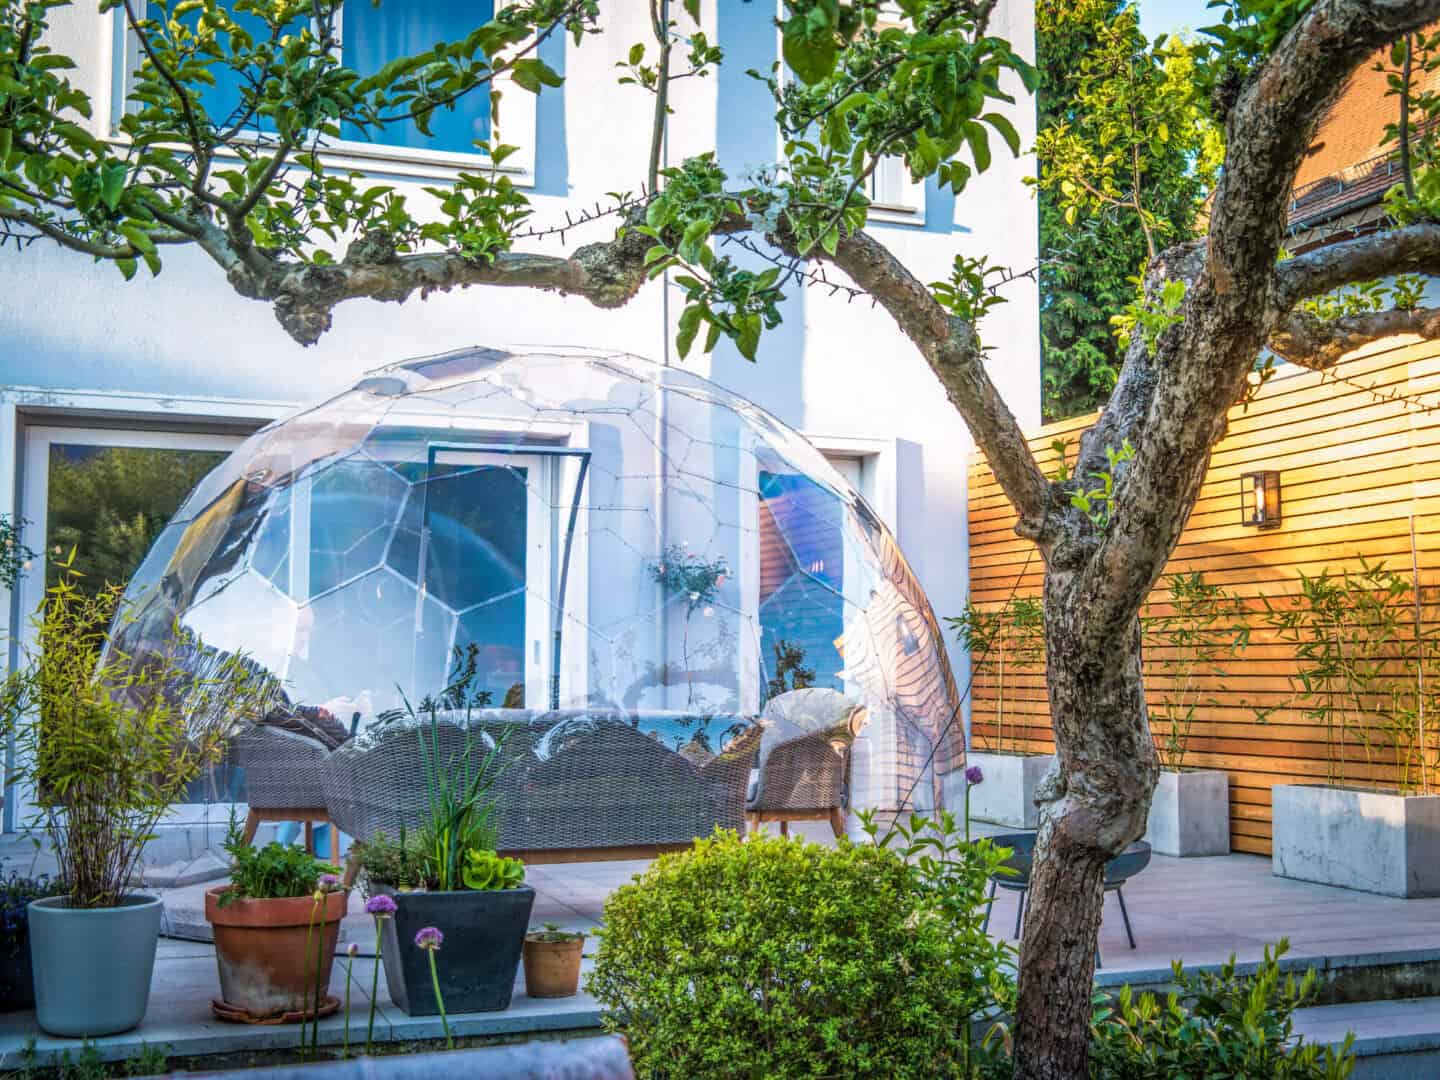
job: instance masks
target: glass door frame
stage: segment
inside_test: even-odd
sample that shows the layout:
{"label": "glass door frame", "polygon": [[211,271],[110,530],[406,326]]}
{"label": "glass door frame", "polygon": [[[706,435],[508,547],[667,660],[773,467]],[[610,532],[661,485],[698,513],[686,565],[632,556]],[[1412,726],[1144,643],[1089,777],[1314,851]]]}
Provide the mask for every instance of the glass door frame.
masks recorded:
{"label": "glass door frame", "polygon": [[[528,709],[559,709],[563,685],[572,699],[584,700],[584,667],[575,665],[574,657],[585,657],[588,646],[582,631],[588,626],[588,552],[576,529],[584,507],[584,495],[591,455],[589,448],[536,443],[488,444],[431,441],[427,446],[427,478],[433,475],[437,465],[508,466],[536,470],[539,492],[527,478],[527,594],[541,603],[527,604],[525,622],[525,702]],[[423,577],[428,529],[428,486],[426,482],[420,564]],[[564,483],[564,460],[573,458],[577,466],[573,488]],[[565,631],[567,621],[575,625],[567,638]],[[541,514],[530,513],[538,501]],[[582,633],[577,643],[575,629]]]}
{"label": "glass door frame", "polygon": [[[22,451],[19,499],[20,517],[29,521],[32,535],[40,538],[35,559],[17,584],[20,619],[17,635],[22,655],[35,646],[36,631],[29,618],[43,600],[48,558],[48,517],[49,471],[52,447],[57,445],[230,452],[245,440],[245,434],[90,424],[70,426],[43,422],[25,425],[18,440]],[[18,785],[4,793],[4,830],[17,832],[25,826],[34,808],[27,785]],[[213,808],[227,809],[235,804],[178,804],[167,817],[164,824],[201,823]],[[3,747],[7,765],[15,763],[13,742]]]}

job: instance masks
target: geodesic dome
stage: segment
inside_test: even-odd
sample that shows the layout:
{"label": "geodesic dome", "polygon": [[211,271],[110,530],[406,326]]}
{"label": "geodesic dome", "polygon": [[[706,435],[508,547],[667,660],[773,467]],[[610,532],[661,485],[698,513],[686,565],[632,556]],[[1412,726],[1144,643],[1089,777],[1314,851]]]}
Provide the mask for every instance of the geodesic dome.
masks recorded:
{"label": "geodesic dome", "polygon": [[377,369],[339,395],[261,429],[200,483],[159,537],[128,588],[131,616],[116,632],[120,648],[139,657],[178,621],[211,648],[244,653],[279,680],[292,704],[322,706],[345,722],[358,713],[362,731],[388,709],[441,691],[457,654],[470,654],[489,714],[597,711],[620,718],[667,750],[719,754],[779,696],[802,687],[830,688],[866,709],[853,756],[852,804],[887,809],[933,806],[943,777],[964,760],[958,698],[937,624],[924,595],[885,525],[814,446],[764,410],[702,378],[625,355],[545,349],[518,351],[472,348]]}

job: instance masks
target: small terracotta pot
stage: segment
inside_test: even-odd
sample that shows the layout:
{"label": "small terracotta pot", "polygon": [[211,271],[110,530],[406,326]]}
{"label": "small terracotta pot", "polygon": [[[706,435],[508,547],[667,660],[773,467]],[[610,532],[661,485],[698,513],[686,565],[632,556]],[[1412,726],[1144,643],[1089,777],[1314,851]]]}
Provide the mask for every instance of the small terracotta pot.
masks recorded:
{"label": "small terracotta pot", "polygon": [[577,994],[584,941],[583,937],[558,941],[546,941],[527,935],[524,943],[523,960],[527,995],[534,998],[552,998],[573,996]]}
{"label": "small terracotta pot", "polygon": [[308,1018],[307,993],[313,1010],[315,1001],[317,935],[320,949],[319,1002],[327,1000],[340,923],[347,910],[348,892],[328,892],[317,910],[313,897],[236,900],[222,908],[218,899],[230,886],[216,886],[206,891],[205,913],[213,928],[222,1002],[252,1020],[280,1017]]}

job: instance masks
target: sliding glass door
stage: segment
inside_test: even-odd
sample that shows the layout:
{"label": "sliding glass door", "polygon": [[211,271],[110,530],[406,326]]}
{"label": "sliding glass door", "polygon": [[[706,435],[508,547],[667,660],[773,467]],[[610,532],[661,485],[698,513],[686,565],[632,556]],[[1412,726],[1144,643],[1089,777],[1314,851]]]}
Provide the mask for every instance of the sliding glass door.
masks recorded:
{"label": "sliding glass door", "polygon": [[[242,440],[232,435],[60,427],[31,427],[25,434],[21,517],[27,520],[26,541],[41,553],[21,582],[22,638],[28,646],[35,640],[30,618],[42,601],[45,587],[59,579],[60,563],[74,554],[74,568],[80,572],[79,587],[88,591],[126,582],[139,567],[156,536],[193,487]],[[206,807],[243,801],[243,779],[224,765],[195,783],[176,815],[181,820],[197,819]],[[22,825],[29,815],[24,791],[7,800],[7,829]]]}

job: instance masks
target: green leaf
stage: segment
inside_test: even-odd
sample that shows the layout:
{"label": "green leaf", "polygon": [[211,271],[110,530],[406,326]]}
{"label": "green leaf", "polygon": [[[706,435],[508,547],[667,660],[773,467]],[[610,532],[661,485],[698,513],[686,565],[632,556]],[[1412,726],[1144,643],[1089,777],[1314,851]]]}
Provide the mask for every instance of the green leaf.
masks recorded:
{"label": "green leaf", "polygon": [[678,354],[682,359],[686,357],[691,347],[698,330],[703,314],[703,310],[700,304],[691,304],[684,309],[679,320],[676,346]]}
{"label": "green leaf", "polygon": [[981,119],[988,124],[1002,136],[1012,153],[1018,155],[1021,151],[1021,144],[1020,135],[1009,119],[1000,113],[991,112],[983,115]]}
{"label": "green leaf", "polygon": [[810,19],[803,15],[796,15],[787,20],[784,26],[782,41],[782,52],[785,62],[803,83],[809,85],[821,81],[833,71],[838,51],[834,36],[827,24],[817,25],[813,17],[825,18],[822,8],[818,6],[810,9]]}
{"label": "green leaf", "polygon": [[132,258],[123,258],[115,260],[115,264],[127,281],[132,280],[138,270],[138,263],[136,259]]}
{"label": "green leaf", "polygon": [[533,93],[538,93],[542,86],[558,87],[563,84],[564,79],[542,60],[532,57],[527,57],[516,61],[510,70],[516,84]]}
{"label": "green leaf", "polygon": [[679,247],[679,252],[682,258],[689,262],[693,262],[699,260],[702,246],[709,234],[711,226],[709,221],[704,219],[693,220],[685,229]]}
{"label": "green leaf", "polygon": [[739,318],[740,327],[736,340],[737,348],[744,357],[751,361],[755,361],[762,326],[760,316],[756,313]]}
{"label": "green leaf", "polygon": [[128,172],[127,166],[122,162],[108,162],[100,169],[100,199],[112,213],[118,206],[124,191]]}

